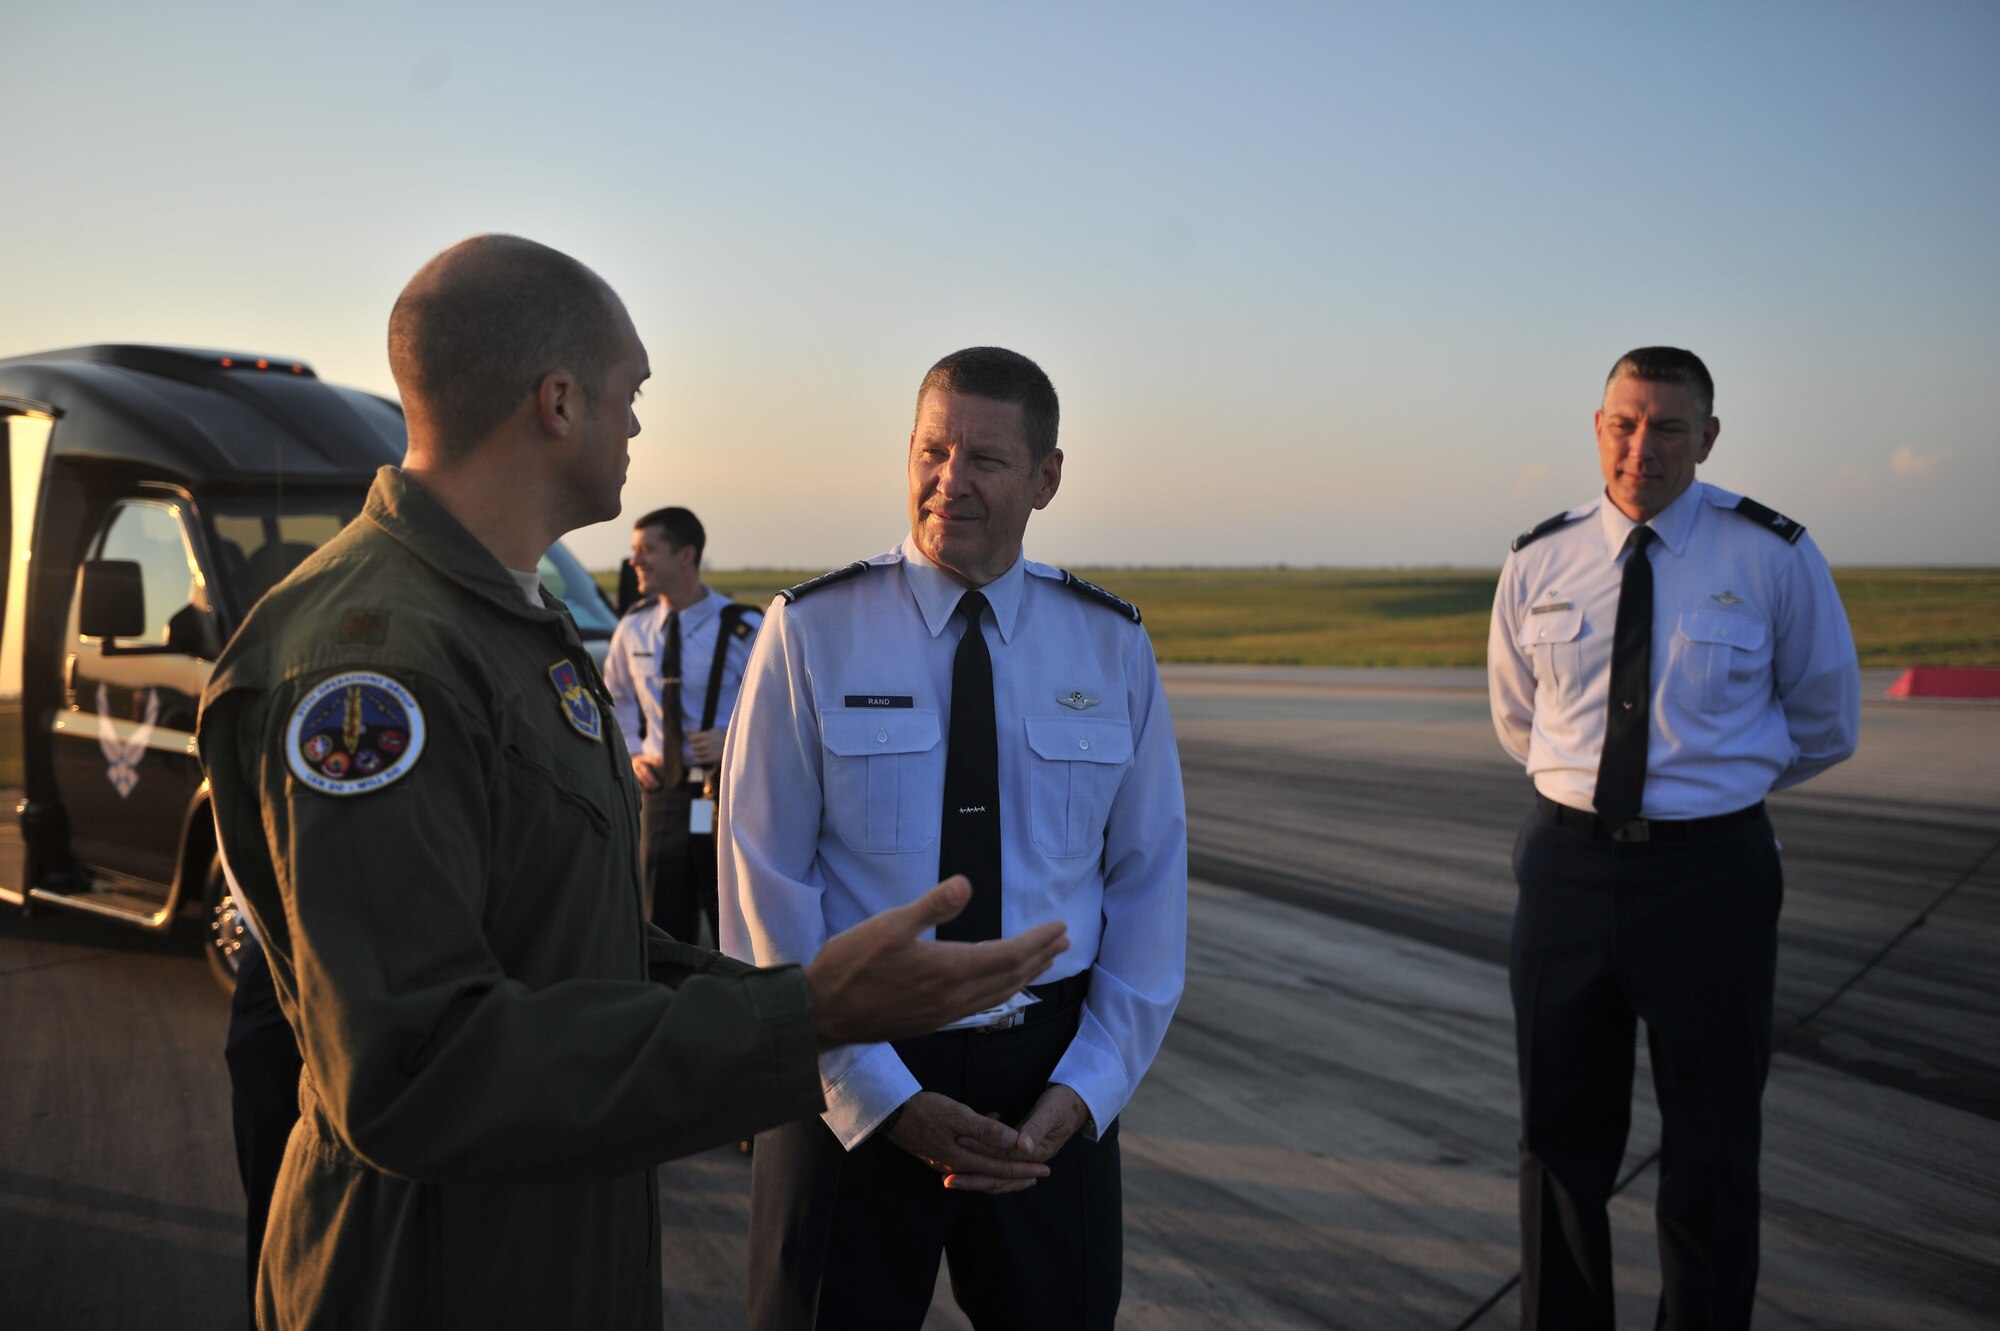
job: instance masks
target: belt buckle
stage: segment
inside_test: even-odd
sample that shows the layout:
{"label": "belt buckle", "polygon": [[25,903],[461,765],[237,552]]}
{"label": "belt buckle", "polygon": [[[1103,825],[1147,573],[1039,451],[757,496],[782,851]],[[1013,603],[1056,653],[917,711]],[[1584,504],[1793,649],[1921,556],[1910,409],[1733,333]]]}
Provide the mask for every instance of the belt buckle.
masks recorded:
{"label": "belt buckle", "polygon": [[1634,818],[1615,830],[1610,831],[1610,839],[1623,843],[1646,843],[1652,839],[1650,825],[1647,820]]}
{"label": "belt buckle", "polygon": [[1025,1009],[1017,1009],[1003,1014],[991,1021],[973,1029],[982,1034],[995,1033],[1011,1029],[1023,1023],[1025,1019]]}

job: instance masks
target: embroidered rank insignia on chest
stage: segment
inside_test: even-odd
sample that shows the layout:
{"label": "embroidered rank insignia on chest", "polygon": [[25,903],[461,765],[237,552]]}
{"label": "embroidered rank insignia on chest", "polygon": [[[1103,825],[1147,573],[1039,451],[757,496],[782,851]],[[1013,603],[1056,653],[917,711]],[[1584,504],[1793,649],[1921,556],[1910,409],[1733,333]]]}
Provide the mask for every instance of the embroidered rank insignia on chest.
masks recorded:
{"label": "embroidered rank insignia on chest", "polygon": [[423,751],[426,733],[423,712],[413,694],[398,682],[377,672],[345,672],[321,682],[295,706],[284,738],[288,768],[300,782],[326,795],[351,796],[378,790],[398,780],[412,768]]}
{"label": "embroidered rank insignia on chest", "polygon": [[564,659],[549,668],[548,675],[562,705],[565,717],[577,732],[593,742],[602,742],[602,716],[595,698],[583,683],[578,671],[569,659]]}

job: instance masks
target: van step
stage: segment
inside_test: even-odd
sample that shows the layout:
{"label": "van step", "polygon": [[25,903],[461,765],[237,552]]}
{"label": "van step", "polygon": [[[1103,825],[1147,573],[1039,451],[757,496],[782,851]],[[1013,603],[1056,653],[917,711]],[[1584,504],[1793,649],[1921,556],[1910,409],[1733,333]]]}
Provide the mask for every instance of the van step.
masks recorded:
{"label": "van step", "polygon": [[155,929],[164,928],[170,923],[166,906],[160,894],[119,883],[102,883],[90,889],[72,890],[33,887],[27,894],[32,902],[109,917]]}

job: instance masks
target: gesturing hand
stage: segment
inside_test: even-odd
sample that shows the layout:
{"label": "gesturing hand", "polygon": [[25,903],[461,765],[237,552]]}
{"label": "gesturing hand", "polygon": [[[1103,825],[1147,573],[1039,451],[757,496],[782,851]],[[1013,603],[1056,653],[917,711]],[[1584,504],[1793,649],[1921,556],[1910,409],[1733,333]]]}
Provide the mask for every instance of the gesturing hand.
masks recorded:
{"label": "gesturing hand", "polygon": [[1064,924],[1048,922],[1008,939],[974,943],[925,940],[921,934],[958,914],[970,899],[971,887],[963,875],[953,875],[914,902],[882,912],[829,939],[805,971],[816,1031],[823,1049],[842,1044],[892,1040],[927,1033],[961,1017],[998,1004],[1031,982],[1068,946]]}
{"label": "gesturing hand", "polygon": [[943,1186],[950,1189],[1000,1194],[1024,1190],[1049,1173],[1046,1164],[1015,1155],[1018,1132],[996,1118],[981,1115],[954,1099],[932,1092],[919,1092],[908,1101],[888,1135],[890,1142],[913,1155],[944,1175]]}

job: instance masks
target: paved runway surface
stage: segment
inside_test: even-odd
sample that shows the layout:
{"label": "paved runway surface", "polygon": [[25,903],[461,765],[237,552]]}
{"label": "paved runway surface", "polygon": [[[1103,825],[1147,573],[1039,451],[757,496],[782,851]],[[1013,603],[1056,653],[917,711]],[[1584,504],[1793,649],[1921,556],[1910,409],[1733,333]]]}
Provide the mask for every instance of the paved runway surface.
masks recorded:
{"label": "paved runway surface", "polygon": [[[1194,865],[1188,994],[1158,1065],[1125,1117],[1128,1240],[1124,1325],[1143,1328],[1514,1327],[1514,1079],[1503,958],[1512,894],[1507,858],[1530,788],[1493,742],[1479,673],[1177,668],[1167,672],[1188,780]],[[1788,864],[1778,998],[1782,1044],[1767,1094],[1765,1265],[1757,1325],[1768,1328],[1987,1328],[2000,1297],[2000,721],[1994,705],[1868,702],[1859,759],[1772,804]],[[227,1014],[192,946],[77,917],[0,918],[0,1328],[241,1326],[240,1217],[219,1048]],[[724,1150],[665,1166],[669,1326],[738,1326],[748,1164]],[[1637,1172],[1615,1209],[1623,1322],[1648,1327],[1657,1277],[1649,1217],[1656,1119],[1642,1070],[1628,1163]],[[942,1296],[932,1326],[965,1325]]]}

